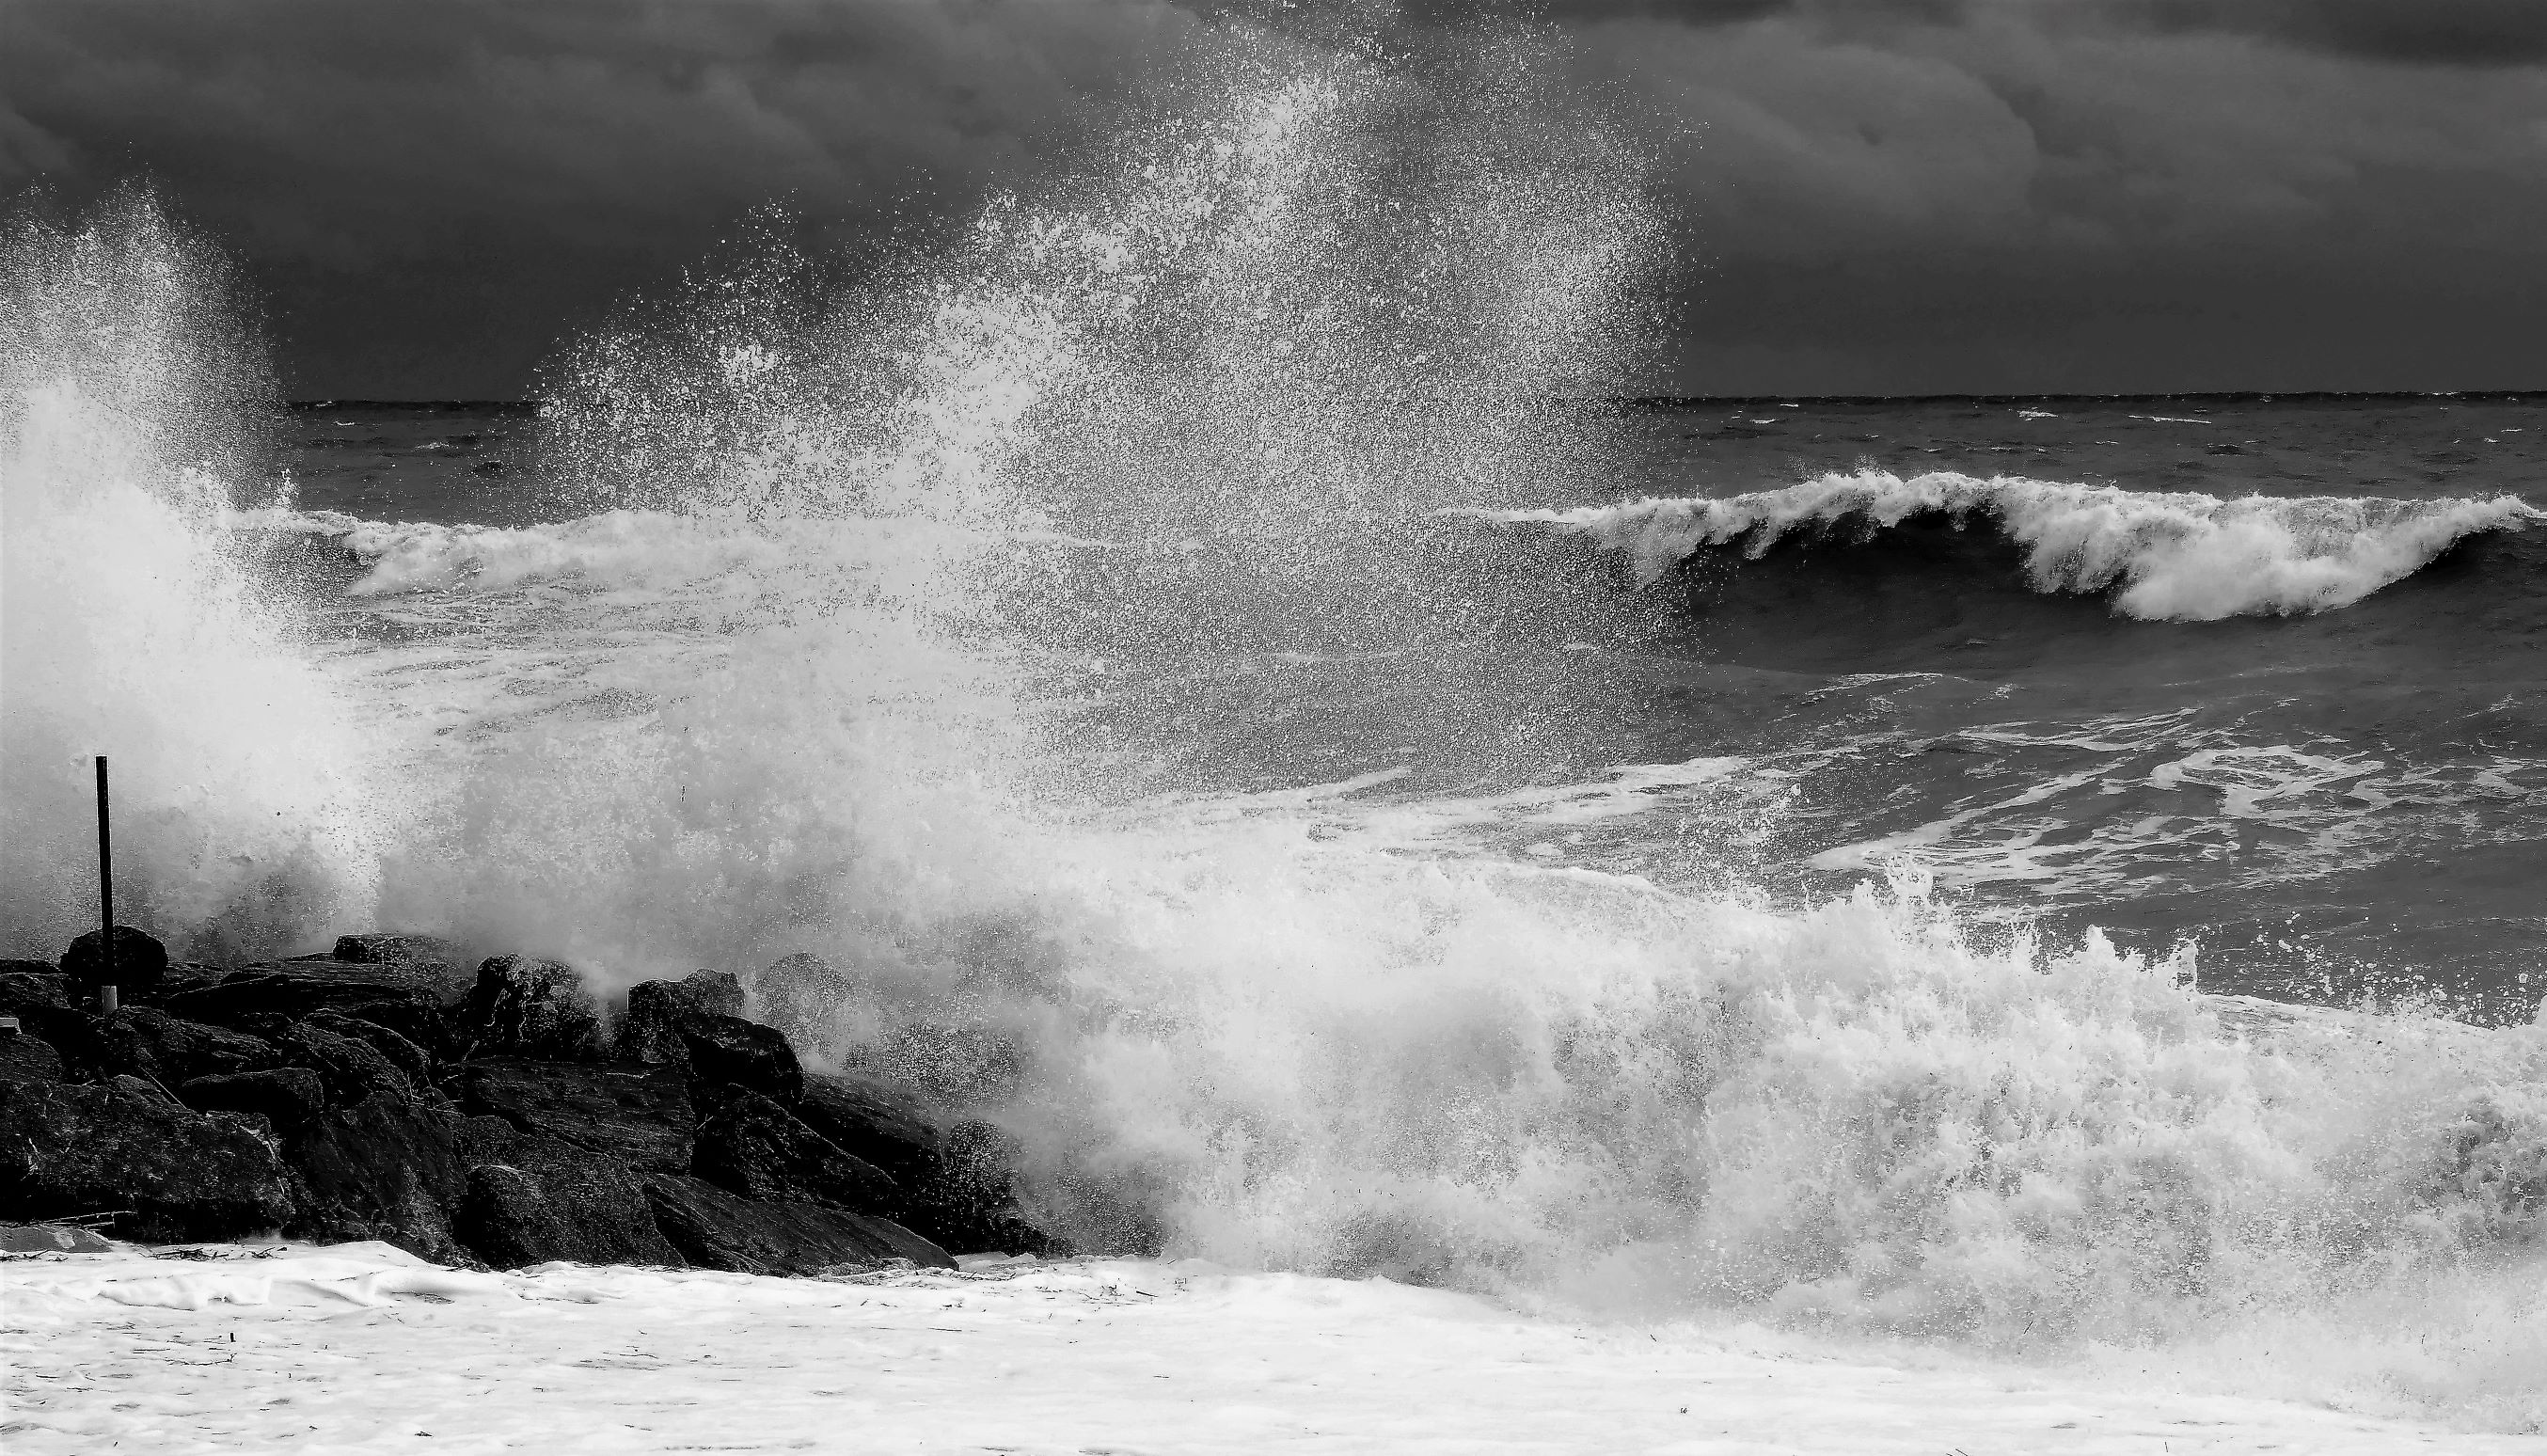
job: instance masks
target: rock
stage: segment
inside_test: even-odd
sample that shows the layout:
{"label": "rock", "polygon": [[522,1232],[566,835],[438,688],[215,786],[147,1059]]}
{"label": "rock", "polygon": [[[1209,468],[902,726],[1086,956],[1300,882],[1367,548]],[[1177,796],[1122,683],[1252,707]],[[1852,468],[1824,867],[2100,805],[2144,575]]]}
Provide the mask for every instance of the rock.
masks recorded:
{"label": "rock", "polygon": [[434,1087],[438,1065],[429,1053],[393,1029],[332,1010],[320,1010],[304,1019],[302,1025],[361,1042],[390,1062],[419,1092]]}
{"label": "rock", "polygon": [[558,962],[515,956],[499,956],[483,962],[475,985],[459,1013],[459,1035],[469,1057],[520,1057],[556,1061],[601,1061],[604,1045],[598,1011],[576,971]]}
{"label": "rock", "polygon": [[291,1064],[311,1070],[320,1074],[330,1103],[350,1105],[364,1100],[375,1092],[387,1092],[401,1097],[415,1097],[418,1090],[396,1065],[361,1039],[347,1036],[308,1021],[286,1024],[260,1021],[280,1056]]}
{"label": "rock", "polygon": [[659,981],[642,983],[630,989],[626,1009],[615,1030],[616,1049],[621,1059],[687,1067],[689,1057],[677,1030],[680,1022],[704,1014],[740,1017],[745,996],[739,981],[730,974],[701,970],[678,982]]}
{"label": "rock", "polygon": [[42,1224],[0,1224],[0,1253],[66,1252],[111,1252],[112,1246],[108,1241],[86,1228]]}
{"label": "rock", "polygon": [[[470,1167],[455,1231],[468,1249],[492,1267],[513,1268],[555,1260],[601,1264],[679,1266],[685,1262],[660,1232],[638,1173],[618,1161],[544,1134],[511,1134],[499,1160],[481,1160]],[[494,1152],[482,1133],[472,1140],[480,1156]]]}
{"label": "rock", "polygon": [[327,1104],[324,1083],[318,1073],[306,1068],[287,1068],[197,1077],[179,1084],[175,1089],[183,1103],[202,1111],[227,1111],[264,1117],[273,1128],[286,1133],[295,1133]]}
{"label": "rock", "polygon": [[[114,927],[112,984],[135,996],[149,993],[165,974],[170,963],[164,945],[155,938],[133,927],[118,924]],[[61,972],[72,985],[89,990],[108,983],[104,955],[105,931],[90,931],[74,939],[61,960]]]}
{"label": "rock", "polygon": [[69,1000],[66,982],[50,963],[22,960],[0,961],[0,1014],[17,1014],[25,1007],[68,1008]]}
{"label": "rock", "polygon": [[794,1053],[784,1036],[774,1029],[733,1016],[700,1013],[681,1019],[676,1028],[686,1054],[695,1091],[703,1087],[717,1094],[705,1100],[722,1100],[722,1089],[735,1088],[769,1097],[786,1106],[801,1096],[804,1075]]}
{"label": "rock", "polygon": [[178,1106],[184,1105],[176,1095],[156,1080],[128,1073],[114,1075],[106,1084],[135,1094],[153,1098]]}
{"label": "rock", "polygon": [[464,1191],[452,1120],[398,1089],[383,1087],[348,1105],[325,1108],[286,1141],[284,1155],[307,1190],[302,1210],[287,1230],[296,1237],[328,1242],[382,1240],[428,1259],[448,1261],[458,1252],[448,1212]]}
{"label": "rock", "polygon": [[117,1211],[116,1236],[153,1242],[234,1239],[283,1226],[298,1213],[293,1182],[273,1144],[243,1119],[220,1113],[198,1113],[127,1086],[0,1082],[0,1218],[29,1223]]}
{"label": "rock", "polygon": [[756,1202],[739,1198],[697,1178],[655,1173],[643,1184],[660,1231],[675,1249],[692,1264],[705,1268],[772,1275],[805,1275],[843,1265],[872,1266],[897,1257],[929,1267],[952,1268],[955,1262],[941,1248],[895,1223],[808,1203]]}
{"label": "rock", "polygon": [[496,1116],[521,1132],[547,1134],[641,1169],[673,1172],[688,1170],[698,1124],[682,1073],[675,1068],[635,1063],[564,1064],[508,1059],[479,1059],[457,1067],[458,1099],[464,1113]]}
{"label": "rock", "polygon": [[135,1007],[89,1019],[90,1041],[74,1050],[73,1059],[93,1075],[135,1074],[168,1086],[197,1077],[263,1070],[283,1065],[285,1058],[266,1040],[231,1029],[183,1019],[158,1008]]}
{"label": "rock", "polygon": [[885,1084],[858,1077],[808,1073],[802,1098],[792,1110],[801,1121],[837,1147],[887,1172],[901,1189],[900,1201],[870,1210],[899,1221],[944,1247],[961,1250],[1048,1251],[1054,1242],[1019,1217],[1013,1191],[1017,1150],[1012,1141],[984,1122],[961,1122],[950,1131],[937,1128],[909,1096]]}
{"label": "rock", "polygon": [[226,979],[229,973],[223,969],[199,963],[172,962],[159,983],[147,992],[132,998],[155,1003],[169,996],[214,985]]}
{"label": "rock", "polygon": [[756,1093],[741,1092],[701,1125],[690,1172],[746,1197],[759,1200],[829,1204],[864,1214],[899,1207],[905,1202],[902,1189],[882,1169],[838,1148],[773,1101]]}
{"label": "rock", "polygon": [[332,959],[338,963],[369,966],[396,972],[406,983],[432,992],[446,1009],[461,1005],[476,985],[478,975],[452,943],[432,936],[375,934],[341,936],[335,943]]}
{"label": "rock", "polygon": [[323,1008],[389,1028],[420,1046],[440,1049],[450,1039],[440,1008],[430,992],[416,986],[396,969],[332,962],[284,962],[259,963],[240,968],[217,985],[162,997],[157,1008],[190,1020],[235,1027],[258,1017],[278,1017],[294,1022]]}
{"label": "rock", "polygon": [[58,1052],[47,1042],[23,1030],[0,1035],[0,1080],[17,1081],[58,1082],[64,1080],[64,1066]]}

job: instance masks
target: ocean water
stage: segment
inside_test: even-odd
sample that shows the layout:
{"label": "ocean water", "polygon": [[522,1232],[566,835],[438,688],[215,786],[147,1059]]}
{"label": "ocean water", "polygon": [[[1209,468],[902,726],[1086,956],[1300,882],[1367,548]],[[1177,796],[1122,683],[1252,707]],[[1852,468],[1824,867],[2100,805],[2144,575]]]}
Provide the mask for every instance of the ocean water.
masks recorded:
{"label": "ocean water", "polygon": [[[204,959],[307,948],[374,924],[571,960],[601,991],[705,965],[737,971],[800,1046],[1009,1133],[1031,1216],[1081,1248],[1459,1287],[1532,1311],[1772,1324],[1834,1343],[1909,1341],[2522,1430],[2547,1424],[2547,1028],[2539,1023],[2543,822],[2541,398],[1628,402],[1666,232],[1626,149],[1518,42],[1419,66],[1268,51],[1268,55],[1045,193],[997,201],[948,252],[846,281],[768,243],[563,345],[536,406],[264,405],[216,254],[133,195],[87,220],[13,222],[6,296],[7,950],[50,955],[85,921],[85,754],[117,756],[128,913]],[[764,971],[806,953],[831,977]]]}

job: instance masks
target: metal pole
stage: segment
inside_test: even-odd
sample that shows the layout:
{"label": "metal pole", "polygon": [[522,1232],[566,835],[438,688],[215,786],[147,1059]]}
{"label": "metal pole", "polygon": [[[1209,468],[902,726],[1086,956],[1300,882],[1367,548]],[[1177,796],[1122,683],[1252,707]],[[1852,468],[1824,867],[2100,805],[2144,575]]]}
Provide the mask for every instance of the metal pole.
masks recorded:
{"label": "metal pole", "polygon": [[98,1008],[103,1012],[112,1012],[119,1008],[115,967],[113,899],[109,815],[109,779],[107,758],[99,754],[95,759],[100,899],[102,970]]}

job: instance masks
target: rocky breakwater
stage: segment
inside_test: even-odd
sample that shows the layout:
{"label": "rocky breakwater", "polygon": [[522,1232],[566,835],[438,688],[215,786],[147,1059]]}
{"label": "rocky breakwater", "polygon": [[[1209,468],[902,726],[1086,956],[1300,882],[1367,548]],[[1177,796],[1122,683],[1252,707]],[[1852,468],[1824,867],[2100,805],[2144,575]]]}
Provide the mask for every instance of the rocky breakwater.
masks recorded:
{"label": "rocky breakwater", "polygon": [[[125,1006],[100,1013],[86,982],[96,948],[75,945],[61,963],[0,962],[0,1224],[88,1224],[118,1238],[160,1242],[279,1236],[320,1242],[378,1239],[440,1261],[514,1267],[558,1259],[794,1274],[900,1259],[950,1266],[947,1250],[1038,1248],[1043,1241],[1017,1217],[998,1139],[940,1122],[892,1084],[806,1071],[783,1033],[746,1018],[739,981],[713,971],[635,986],[616,1013],[594,1002],[574,970],[551,961],[500,955],[469,971],[447,944],[420,936],[344,936],[332,953],[220,969],[166,961],[117,935]],[[130,968],[166,967],[138,985]]]}

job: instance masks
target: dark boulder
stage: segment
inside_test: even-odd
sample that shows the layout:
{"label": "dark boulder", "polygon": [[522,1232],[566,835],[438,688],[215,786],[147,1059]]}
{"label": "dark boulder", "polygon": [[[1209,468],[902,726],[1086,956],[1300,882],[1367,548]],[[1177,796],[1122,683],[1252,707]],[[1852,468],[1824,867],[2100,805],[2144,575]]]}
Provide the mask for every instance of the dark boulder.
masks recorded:
{"label": "dark boulder", "polygon": [[550,1134],[572,1145],[643,1169],[675,1172],[689,1168],[697,1123],[683,1074],[675,1068],[635,1063],[564,1064],[511,1059],[482,1059],[459,1065],[455,1071],[458,1100],[464,1113],[498,1117],[520,1132]]}
{"label": "dark boulder", "polygon": [[399,1098],[416,1098],[419,1089],[396,1065],[361,1038],[345,1035],[309,1020],[287,1024],[259,1023],[269,1033],[273,1046],[289,1064],[312,1070],[323,1079],[329,1102],[351,1106],[380,1091]]}
{"label": "dark boulder", "polygon": [[430,1053],[393,1029],[333,1010],[320,1010],[304,1019],[302,1025],[364,1043],[396,1069],[419,1090],[433,1086],[437,1075],[437,1063]]}
{"label": "dark boulder", "polygon": [[657,1173],[645,1179],[645,1188],[662,1235],[689,1263],[705,1268],[769,1275],[807,1275],[845,1265],[870,1267],[898,1257],[928,1267],[953,1268],[955,1263],[940,1247],[892,1222],[808,1203],[768,1202],[746,1200],[696,1178]]}
{"label": "dark boulder", "polygon": [[57,1051],[47,1042],[23,1030],[12,1031],[0,1030],[0,1080],[19,1081],[59,1082],[65,1078],[64,1065]]}
{"label": "dark boulder", "polygon": [[430,992],[379,968],[343,962],[262,962],[240,968],[219,984],[160,998],[157,1008],[190,1020],[238,1027],[255,1018],[278,1017],[293,1022],[324,1008],[392,1029],[420,1046],[435,1049],[447,1044],[448,1034],[439,1005]]}
{"label": "dark boulder", "polygon": [[297,1237],[326,1242],[380,1239],[428,1259],[449,1261],[458,1251],[449,1217],[464,1188],[453,1120],[398,1087],[382,1086],[349,1105],[329,1106],[285,1140],[285,1156],[306,1190],[303,1209],[286,1231]]}
{"label": "dark boulder", "polygon": [[228,1028],[186,1020],[158,1008],[134,1007],[88,1019],[89,1038],[73,1052],[73,1061],[85,1065],[91,1076],[131,1073],[170,1086],[192,1078],[269,1069],[284,1064],[284,1057],[264,1039]]}
{"label": "dark boulder", "polygon": [[961,1250],[1049,1251],[1055,1243],[1020,1216],[1013,1189],[1020,1149],[989,1124],[969,1120],[940,1129],[908,1094],[881,1082],[848,1075],[808,1074],[802,1099],[792,1109],[800,1120],[840,1149],[886,1171],[900,1187],[900,1201],[873,1210],[900,1221],[945,1247]]}
{"label": "dark boulder", "polygon": [[838,1148],[776,1103],[756,1093],[741,1092],[701,1124],[690,1172],[746,1197],[760,1200],[829,1204],[863,1213],[895,1208],[904,1202],[902,1189],[882,1169]]}
{"label": "dark boulder", "polygon": [[175,1089],[182,1102],[201,1111],[226,1111],[264,1117],[271,1127],[286,1133],[296,1132],[326,1106],[325,1088],[320,1074],[306,1068],[287,1068],[197,1077],[179,1084]]}
{"label": "dark boulder", "polygon": [[678,1028],[684,1021],[703,1015],[740,1017],[745,997],[739,981],[730,974],[701,970],[682,980],[644,982],[631,988],[625,1009],[615,1029],[616,1054],[624,1060],[687,1067],[689,1058]]}
{"label": "dark boulder", "polygon": [[59,963],[63,976],[75,986],[88,990],[110,983],[134,995],[147,994],[168,971],[169,959],[164,945],[146,932],[121,924],[114,926],[112,981],[103,950],[107,943],[104,930],[89,931],[73,940]]}
{"label": "dark boulder", "polygon": [[223,969],[200,963],[172,962],[158,984],[145,992],[128,999],[155,1003],[170,996],[215,985],[226,979],[229,973]]}
{"label": "dark boulder", "polygon": [[50,963],[22,960],[0,961],[0,1014],[16,1014],[26,1007],[67,1008],[70,1004],[66,981]]}
{"label": "dark boulder", "polygon": [[0,1219],[35,1223],[116,1211],[116,1237],[151,1242],[220,1241],[270,1230],[291,1221],[297,1212],[293,1181],[273,1144],[244,1119],[221,1113],[198,1113],[129,1084],[87,1085],[0,1082]]}
{"label": "dark boulder", "polygon": [[335,943],[331,959],[337,963],[375,968],[375,974],[393,977],[419,989],[429,991],[445,1008],[455,1008],[465,1001],[477,984],[478,973],[451,942],[430,936],[375,934],[341,936]]}
{"label": "dark boulder", "polygon": [[793,1103],[801,1093],[804,1075],[793,1050],[778,1030],[733,1016],[700,1013],[685,1017],[676,1024],[695,1091],[706,1091],[705,1101],[723,1100],[723,1089],[738,1089],[769,1097],[783,1104]]}
{"label": "dark boulder", "polygon": [[472,1162],[454,1231],[472,1253],[493,1267],[516,1268],[557,1259],[598,1264],[681,1265],[684,1261],[660,1232],[638,1173],[618,1161],[545,1134],[506,1132],[499,1141],[481,1125],[467,1140]]}
{"label": "dark boulder", "polygon": [[575,970],[558,962],[518,956],[499,956],[483,962],[475,985],[458,1015],[458,1035],[467,1056],[519,1057],[556,1061],[599,1061],[605,1053],[599,1011]]}

